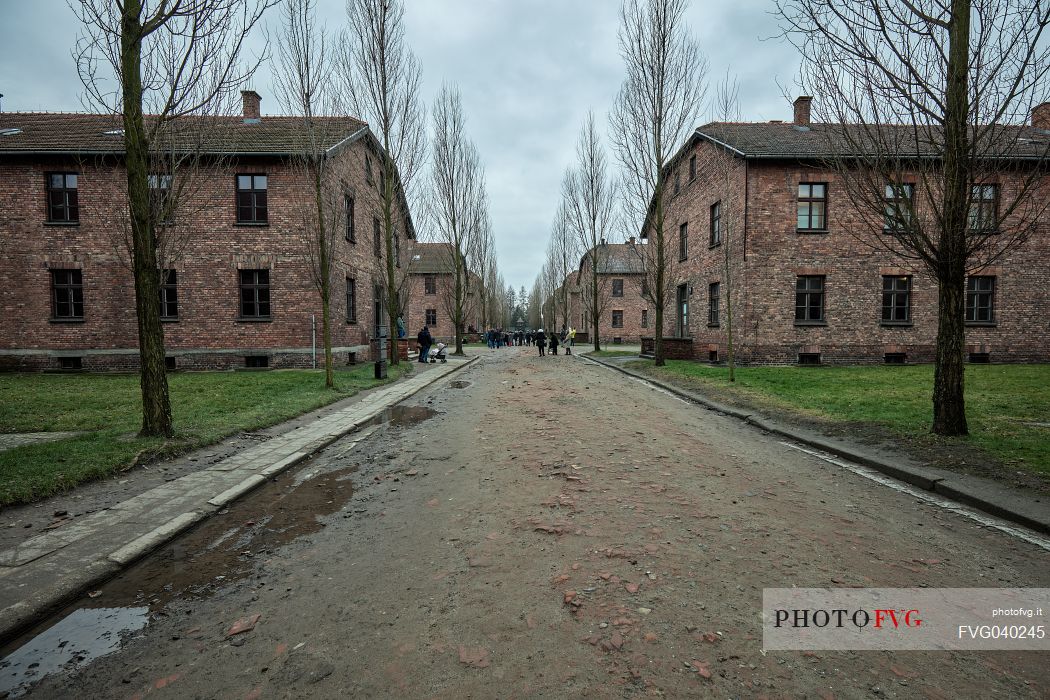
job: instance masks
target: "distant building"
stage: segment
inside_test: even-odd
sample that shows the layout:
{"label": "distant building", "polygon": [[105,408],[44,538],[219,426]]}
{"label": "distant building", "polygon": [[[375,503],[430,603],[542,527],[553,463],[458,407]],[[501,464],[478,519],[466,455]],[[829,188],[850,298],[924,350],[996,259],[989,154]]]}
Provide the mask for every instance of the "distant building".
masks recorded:
{"label": "distant building", "polygon": [[[726,288],[722,247],[726,206],[737,210],[730,259],[734,313],[734,337],[737,362],[756,364],[874,363],[932,362],[937,332],[937,286],[917,263],[864,244],[849,232],[861,225],[859,212],[847,199],[836,174],[821,164],[827,148],[822,124],[810,123],[809,98],[798,99],[793,123],[714,123],[699,127],[672,161],[666,202],[668,231],[682,233],[670,252],[678,261],[674,307],[664,335],[676,337],[666,345],[668,356],[723,362],[726,351]],[[968,276],[965,305],[966,351],[973,362],[1045,362],[1050,360],[1050,284],[1050,238],[1047,223],[1041,223],[1035,234],[991,265]],[[1018,161],[1044,154],[1050,141],[1050,104],[1038,107],[1023,142],[1031,144],[1031,153],[1020,153]],[[711,165],[715,154],[730,154],[733,189],[728,193]],[[985,184],[978,206],[997,207],[1000,189],[1011,184],[1006,180]]]}
{"label": "distant building", "polygon": [[[318,364],[322,364],[319,295],[312,281],[302,203],[311,191],[305,176],[292,165],[306,138],[300,118],[261,116],[259,94],[245,90],[243,117],[208,119],[196,134],[207,163],[192,195],[168,225],[179,230],[180,246],[165,252],[161,306],[169,368],[306,367],[312,365],[315,326]],[[134,290],[123,231],[127,208],[123,133],[119,115],[25,113],[1,113],[0,120],[0,306],[0,368],[34,370],[58,369],[133,370],[139,366]],[[380,226],[379,179],[380,146],[365,123],[352,119],[326,118],[325,149],[334,164],[329,193],[341,203],[332,280],[332,340],[336,364],[367,357],[376,323],[387,323],[381,302],[385,280]],[[409,241],[416,235],[404,200],[396,213],[397,238]],[[177,185],[159,174],[150,177],[158,197]]]}
{"label": "distant building", "polygon": [[582,255],[578,268],[567,281],[569,288],[569,319],[581,334],[576,338],[589,338],[592,331],[591,272],[593,264],[597,264],[599,323],[598,327],[599,339],[602,343],[623,344],[637,344],[642,336],[650,333],[654,323],[652,304],[646,297],[643,261],[636,248],[639,244],[632,238],[626,243],[604,243]]}
{"label": "distant building", "polygon": [[[412,258],[408,266],[407,305],[405,319],[408,336],[411,340],[425,323],[428,327],[434,339],[454,345],[455,333],[453,320],[455,279],[451,245],[445,243],[415,243]],[[468,270],[462,280],[465,286],[464,333],[481,331],[480,315],[481,281],[479,277]]]}

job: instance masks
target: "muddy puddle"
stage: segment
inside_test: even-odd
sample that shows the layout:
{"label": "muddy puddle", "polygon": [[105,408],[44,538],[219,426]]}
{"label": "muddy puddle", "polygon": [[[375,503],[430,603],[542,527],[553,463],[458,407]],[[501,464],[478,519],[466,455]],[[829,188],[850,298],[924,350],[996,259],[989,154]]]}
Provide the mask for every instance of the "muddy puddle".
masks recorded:
{"label": "muddy puddle", "polygon": [[452,388],[461,389],[469,387],[472,383],[469,381],[458,380],[450,382],[449,387]]}
{"label": "muddy puddle", "polygon": [[367,422],[366,425],[378,425],[387,424],[391,426],[400,428],[413,426],[441,413],[426,406],[413,406],[397,405],[386,409],[381,413]]}
{"label": "muddy puddle", "polygon": [[309,465],[293,473],[288,473],[268,483],[115,577],[29,632],[0,649],[0,697],[19,697],[50,673],[77,669],[119,648],[123,639],[144,629],[152,615],[164,615],[162,608],[175,598],[193,600],[212,595],[222,587],[252,575],[257,560],[296,539],[323,529],[319,517],[339,511],[354,495],[350,477],[356,467],[311,474]]}

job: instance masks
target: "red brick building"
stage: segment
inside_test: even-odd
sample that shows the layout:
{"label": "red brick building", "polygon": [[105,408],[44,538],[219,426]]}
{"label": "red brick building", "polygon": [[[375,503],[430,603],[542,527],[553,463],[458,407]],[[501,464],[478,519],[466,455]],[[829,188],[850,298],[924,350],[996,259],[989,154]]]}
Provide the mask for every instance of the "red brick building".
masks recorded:
{"label": "red brick building", "polygon": [[[179,244],[163,251],[165,276],[160,302],[170,368],[309,367],[314,360],[315,328],[318,365],[322,364],[320,296],[312,280],[303,205],[313,193],[294,159],[303,152],[305,135],[298,118],[261,116],[256,92],[244,92],[244,117],[210,119],[199,134],[205,165],[198,169],[192,191],[180,200],[170,225]],[[5,113],[0,114],[0,291],[0,368],[32,370],[49,369],[134,370],[138,365],[134,290],[123,233],[127,204],[120,116],[83,114]],[[367,358],[376,322],[376,286],[383,283],[378,167],[380,147],[365,124],[355,119],[326,119],[325,153],[332,163],[329,195],[340,203],[332,284],[332,341],[336,364]],[[395,225],[400,239],[412,239],[415,233],[404,201]],[[160,175],[150,181],[160,190],[172,185]]]}
{"label": "red brick building", "polygon": [[591,306],[592,265],[597,264],[599,322],[598,329],[601,343],[623,344],[637,344],[641,336],[651,333],[654,321],[651,303],[645,298],[643,264],[632,239],[626,243],[601,243],[597,252],[593,248],[581,257],[579,268],[569,279],[569,318],[578,331],[577,343],[591,334],[593,312]]}
{"label": "red brick building", "polygon": [[[809,98],[799,98],[794,123],[712,123],[699,128],[673,160],[667,203],[667,229],[682,232],[675,305],[664,335],[680,337],[666,345],[669,355],[716,361],[725,360],[727,286],[732,291],[736,361],[751,364],[932,362],[937,329],[937,286],[916,261],[905,259],[866,243],[852,232],[865,225],[857,208],[848,201],[838,175],[821,165],[826,143],[821,124],[809,123]],[[1040,221],[1035,233],[990,266],[974,273],[967,279],[966,342],[971,361],[1040,362],[1050,361],[1050,285],[1050,240],[1046,223]],[[1027,130],[1025,138],[1036,144],[1050,142],[1050,122]],[[725,240],[730,240],[728,262],[731,284],[726,284]],[[729,167],[715,167],[716,159]]]}
{"label": "red brick building", "polygon": [[[451,247],[446,243],[416,243],[413,248],[411,261],[408,267],[408,290],[407,309],[404,317],[408,338],[413,339],[425,323],[435,340],[454,345],[455,335],[453,320],[454,287],[455,283]],[[468,271],[464,281],[466,288],[466,301],[464,313],[464,333],[481,331],[480,306],[476,301],[480,298],[481,280],[477,275]]]}

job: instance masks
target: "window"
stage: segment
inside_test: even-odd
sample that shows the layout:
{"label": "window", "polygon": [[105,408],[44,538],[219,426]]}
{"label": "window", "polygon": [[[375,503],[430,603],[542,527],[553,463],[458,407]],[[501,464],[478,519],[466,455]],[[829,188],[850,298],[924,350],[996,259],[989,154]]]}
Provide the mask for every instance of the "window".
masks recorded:
{"label": "window", "polygon": [[883,276],[882,311],[882,321],[884,325],[910,324],[910,298],[911,276]]}
{"label": "window", "polygon": [[172,356],[165,356],[165,369],[168,370],[173,371],[177,369],[177,364],[176,357]]}
{"label": "window", "polygon": [[823,231],[827,229],[826,212],[826,201],[827,187],[826,183],[800,183],[798,191],[797,216],[797,229],[804,231]]}
{"label": "window", "polygon": [[965,319],[966,323],[981,324],[991,324],[995,323],[994,308],[995,276],[970,276],[967,281]]}
{"label": "window", "polygon": [[249,355],[244,357],[246,368],[265,368],[269,367],[269,357],[264,355]]}
{"label": "window", "polygon": [[681,190],[681,184],[680,171],[676,169],[674,173],[674,187],[673,191],[675,195],[679,194]]}
{"label": "window", "polygon": [[649,295],[649,287],[647,278],[643,277],[641,284],[641,296],[645,297]]}
{"label": "window", "polygon": [[798,276],[796,286],[796,301],[795,324],[821,324],[825,323],[824,300],[824,276]]}
{"label": "window", "polygon": [[52,291],[52,317],[57,320],[83,320],[84,315],[82,271],[78,269],[52,269],[51,273]]}
{"label": "window", "polygon": [[176,270],[162,270],[161,274],[160,295],[160,315],[161,319],[177,320],[178,316],[177,275]]}
{"label": "window", "polygon": [[718,350],[709,350],[708,355],[709,355],[708,359],[709,363],[713,364],[717,364],[719,361],[719,357]]}
{"label": "window", "polygon": [[972,364],[990,364],[990,353],[984,352],[970,352],[968,355],[968,361]]}
{"label": "window", "polygon": [[367,184],[374,184],[374,179],[372,163],[370,156],[365,155],[365,175]]}
{"label": "window", "polygon": [[424,293],[427,295],[436,295],[436,275],[425,275],[424,278]]}
{"label": "window", "polygon": [[437,322],[437,314],[436,309],[426,309],[425,314],[425,321],[426,325],[431,326],[436,326]]}
{"label": "window", "polygon": [[47,178],[48,221],[54,223],[79,223],[79,212],[77,182],[78,177],[76,173],[48,173]]}
{"label": "window", "polygon": [[612,297],[623,297],[624,293],[624,279],[612,279]]}
{"label": "window", "polygon": [[269,269],[252,270],[240,270],[241,312],[241,317],[247,319],[260,319],[269,318],[271,314],[270,302]]}
{"label": "window", "polygon": [[237,175],[237,223],[244,224],[266,224],[268,220],[267,205],[267,175]]}
{"label": "window", "polygon": [[78,356],[73,356],[71,357],[58,357],[60,370],[83,370],[83,358]]}
{"label": "window", "polygon": [[611,313],[611,323],[613,328],[623,328],[623,310],[613,310]]}
{"label": "window", "polygon": [[688,223],[681,223],[679,230],[679,261],[685,261],[688,257]]}
{"label": "window", "polygon": [[884,363],[888,365],[906,365],[907,357],[906,353],[893,352],[884,354]]}
{"label": "window", "polygon": [[648,310],[644,308],[641,312],[641,322],[640,324],[642,328],[648,328]]}
{"label": "window", "polygon": [[910,183],[892,183],[885,186],[884,231],[891,232],[898,232],[907,231],[912,223],[914,200],[914,185]]}
{"label": "window", "polygon": [[694,154],[690,156],[689,163],[689,178],[690,182],[696,179],[697,173],[697,156]]}
{"label": "window", "polygon": [[722,241],[721,220],[721,204],[719,200],[710,207],[710,246],[715,246],[720,245]]}
{"label": "window", "polygon": [[821,353],[799,353],[798,358],[798,364],[806,366],[815,366],[821,364]]}
{"label": "window", "polygon": [[999,186],[994,184],[973,185],[972,190],[969,217],[970,230],[985,233],[993,232],[996,228],[998,215]]}
{"label": "window", "polygon": [[708,326],[713,327],[719,326],[720,282],[709,283],[709,313]]}
{"label": "window", "polygon": [[346,224],[345,239],[352,243],[356,243],[354,209],[355,202],[353,197],[349,195],[344,195],[344,202],[345,216]]}
{"label": "window", "polygon": [[152,174],[148,177],[149,194],[151,209],[155,221],[159,223],[170,223],[174,219],[173,204],[171,196],[172,175]]}
{"label": "window", "polygon": [[378,218],[374,217],[373,220],[373,232],[374,254],[377,259],[382,257],[381,235],[380,222]]}
{"label": "window", "polygon": [[356,282],[354,278],[346,277],[346,321],[349,323],[356,323]]}

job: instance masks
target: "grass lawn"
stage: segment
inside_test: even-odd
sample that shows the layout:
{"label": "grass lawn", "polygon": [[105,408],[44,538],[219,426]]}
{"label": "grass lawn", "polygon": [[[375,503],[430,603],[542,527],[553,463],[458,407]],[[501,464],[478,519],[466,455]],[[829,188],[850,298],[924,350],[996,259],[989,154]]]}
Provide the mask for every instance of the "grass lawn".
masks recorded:
{"label": "grass lawn", "polygon": [[965,378],[969,437],[958,439],[931,437],[933,365],[849,367],[737,367],[735,386],[728,382],[726,368],[685,361],[668,361],[664,368],[654,368],[651,361],[639,360],[628,365],[657,377],[711,389],[724,399],[741,398],[755,406],[789,411],[818,419],[866,424],[889,429],[891,434],[942,444],[975,447],[1014,469],[1021,468],[1050,479],[1050,365],[967,365]]}
{"label": "grass lawn", "polygon": [[170,373],[169,380],[176,437],[170,441],[138,438],[135,434],[142,425],[138,375],[71,374],[0,374],[0,433],[59,431],[86,431],[83,435],[55,442],[24,446],[0,452],[0,506],[30,502],[67,489],[81,482],[104,477],[145,458],[173,455],[219,441],[234,433],[264,428],[391,380],[410,370],[409,362],[389,369],[389,380],[376,382],[372,363],[336,372],[336,391],[324,390],[322,370],[285,370],[261,372]]}
{"label": "grass lawn", "polygon": [[[601,350],[596,352],[592,350],[580,353],[599,358],[622,357],[638,357],[638,351],[614,350]],[[578,352],[581,346],[576,346]]]}

